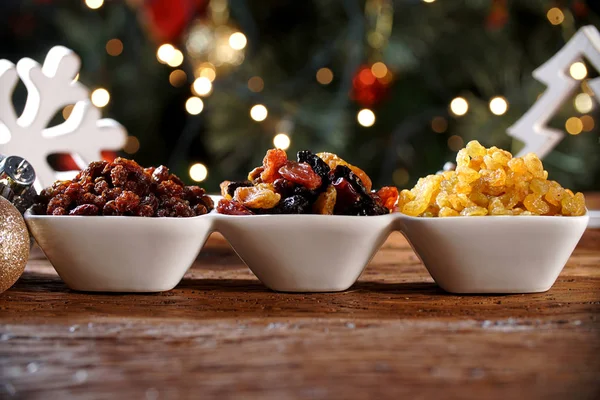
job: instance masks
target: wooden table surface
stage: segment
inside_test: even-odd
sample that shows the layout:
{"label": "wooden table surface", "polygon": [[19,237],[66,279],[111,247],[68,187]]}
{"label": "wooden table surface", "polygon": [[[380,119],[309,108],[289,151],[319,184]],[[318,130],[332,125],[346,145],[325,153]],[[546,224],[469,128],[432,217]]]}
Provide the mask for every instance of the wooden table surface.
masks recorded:
{"label": "wooden table surface", "polygon": [[394,232],[351,290],[335,294],[281,294],[268,291],[241,262],[221,236],[213,234],[196,263],[178,287],[169,292],[156,294],[92,294],[69,291],[46,260],[32,260],[18,284],[0,296],[0,399],[178,399],[241,398],[245,399],[456,398],[492,399],[497,398],[600,399],[600,230],[588,230],[553,288],[546,293],[522,295],[458,296],[443,292],[434,283],[401,234]]}

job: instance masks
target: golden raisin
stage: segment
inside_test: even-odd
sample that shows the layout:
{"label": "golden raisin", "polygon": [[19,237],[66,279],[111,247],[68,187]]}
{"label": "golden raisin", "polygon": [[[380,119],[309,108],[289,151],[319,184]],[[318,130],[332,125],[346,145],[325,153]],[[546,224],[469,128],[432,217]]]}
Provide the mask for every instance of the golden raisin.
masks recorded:
{"label": "golden raisin", "polygon": [[337,198],[337,191],[333,185],[329,185],[326,190],[326,191],[320,194],[317,199],[313,206],[313,212],[317,214],[333,215],[336,202]]}
{"label": "golden raisin", "polygon": [[255,209],[270,209],[275,207],[279,203],[281,196],[273,191],[272,185],[268,184],[260,184],[250,187],[238,187],[235,192],[233,199],[248,208]]}
{"label": "golden raisin", "polygon": [[372,186],[372,182],[368,175],[361,169],[355,166],[348,163],[335,154],[331,153],[323,152],[316,155],[328,164],[331,170],[335,169],[337,165],[342,165],[346,166],[351,169],[353,173],[359,177],[363,184],[367,192],[371,191]]}
{"label": "golden raisin", "polygon": [[401,212],[413,216],[436,216],[443,217],[461,215],[471,216],[488,215],[584,215],[586,211],[584,195],[580,193],[575,194],[571,191],[563,188],[556,182],[547,180],[548,173],[543,168],[543,164],[535,154],[530,153],[521,158],[513,158],[509,152],[494,147],[486,149],[477,142],[473,141],[459,151],[456,159],[457,167],[455,171],[446,171],[439,175],[431,175],[420,179],[412,190],[404,190],[400,193],[398,207]]}

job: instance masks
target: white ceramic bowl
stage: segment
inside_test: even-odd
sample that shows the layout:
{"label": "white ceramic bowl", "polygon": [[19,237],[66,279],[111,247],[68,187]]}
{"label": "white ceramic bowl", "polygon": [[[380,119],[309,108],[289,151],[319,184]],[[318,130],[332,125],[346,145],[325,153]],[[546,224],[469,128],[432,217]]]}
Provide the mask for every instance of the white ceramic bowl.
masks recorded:
{"label": "white ceramic bowl", "polygon": [[233,216],[214,214],[215,227],[230,243],[240,257],[260,280],[272,290],[286,292],[333,292],[346,290],[355,282],[371,259],[389,235],[396,217],[392,215],[363,217],[353,216],[297,215],[269,215]]}
{"label": "white ceramic bowl", "polygon": [[416,218],[399,214],[395,226],[403,232],[438,285],[446,291],[454,293],[527,293],[547,291],[553,285],[569,258],[585,230],[589,219],[588,215],[577,217],[514,216],[455,217],[445,218]]}
{"label": "white ceramic bowl", "polygon": [[169,290],[176,286],[195,259],[212,230],[212,219],[208,215],[188,218],[153,218],[110,216],[39,216],[26,212],[25,219],[32,234],[64,282],[72,289],[84,291],[123,292],[157,292]]}

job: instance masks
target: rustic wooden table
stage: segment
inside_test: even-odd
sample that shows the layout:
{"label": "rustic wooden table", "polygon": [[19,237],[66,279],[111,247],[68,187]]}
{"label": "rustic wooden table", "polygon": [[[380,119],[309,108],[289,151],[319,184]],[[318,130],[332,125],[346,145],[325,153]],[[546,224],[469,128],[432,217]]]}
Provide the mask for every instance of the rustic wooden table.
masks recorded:
{"label": "rustic wooden table", "polygon": [[126,295],[77,293],[67,289],[46,260],[32,261],[18,284],[0,296],[0,398],[64,399],[71,398],[91,399],[258,398],[264,399],[313,398],[493,398],[600,399],[600,230],[588,230],[552,290],[542,294],[483,296],[454,296],[439,290],[400,233],[393,234],[351,290],[335,294],[278,294],[261,285],[219,235],[213,235],[193,268],[178,287],[167,293]]}

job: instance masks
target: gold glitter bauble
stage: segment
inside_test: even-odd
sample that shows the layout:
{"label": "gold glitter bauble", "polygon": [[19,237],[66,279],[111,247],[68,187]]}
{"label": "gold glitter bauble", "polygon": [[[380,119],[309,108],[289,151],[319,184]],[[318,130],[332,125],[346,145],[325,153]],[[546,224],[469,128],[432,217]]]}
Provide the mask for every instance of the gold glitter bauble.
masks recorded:
{"label": "gold glitter bauble", "polygon": [[0,293],[4,292],[14,284],[22,274],[24,270],[29,256],[30,244],[30,240],[27,228],[22,216],[16,208],[9,201],[0,196]]}

